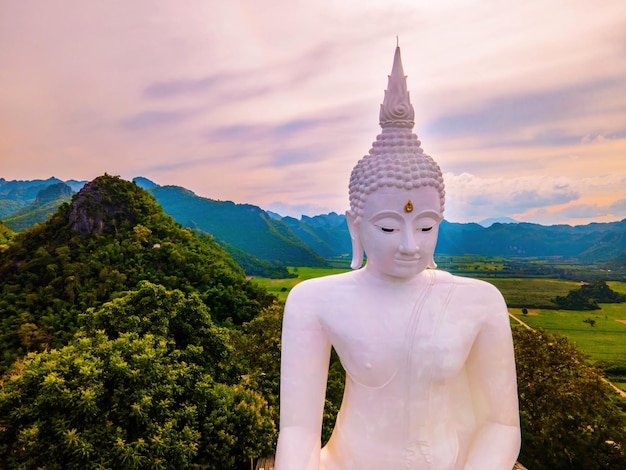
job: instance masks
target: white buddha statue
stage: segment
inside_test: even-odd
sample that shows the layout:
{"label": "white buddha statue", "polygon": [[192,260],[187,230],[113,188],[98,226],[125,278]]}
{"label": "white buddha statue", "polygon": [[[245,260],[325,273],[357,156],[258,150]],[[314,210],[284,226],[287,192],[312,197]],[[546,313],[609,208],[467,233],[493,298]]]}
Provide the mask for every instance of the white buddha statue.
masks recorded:
{"label": "white buddha statue", "polygon": [[[445,194],[441,170],[431,157],[425,155],[412,131],[414,118],[398,47],[380,115],[381,132],[369,153],[354,167],[350,182],[350,209],[346,214],[353,245],[353,272],[304,281],[294,288],[287,299],[283,326],[280,404],[280,429],[275,466],[276,470],[453,470],[510,470],[519,453],[520,437],[517,389],[512,339],[506,306],[498,289],[487,283],[435,270],[433,256],[443,215]],[[320,437],[331,346],[336,350],[347,373],[344,396],[332,436],[323,449]],[[368,260],[361,268],[364,250]]]}

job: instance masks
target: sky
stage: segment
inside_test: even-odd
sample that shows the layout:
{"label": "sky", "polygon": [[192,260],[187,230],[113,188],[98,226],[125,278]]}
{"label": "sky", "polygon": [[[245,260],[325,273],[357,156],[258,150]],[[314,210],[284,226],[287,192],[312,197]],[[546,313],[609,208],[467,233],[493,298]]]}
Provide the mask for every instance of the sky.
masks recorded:
{"label": "sky", "polygon": [[90,180],[106,172],[127,179],[142,175],[160,185],[180,185],[206,198],[252,204],[289,216],[343,213],[348,207],[347,187],[351,169],[368,151],[380,130],[377,119],[398,39],[415,114],[415,130],[424,150],[440,164],[446,184],[446,220],[471,223],[498,216],[547,225],[618,221],[626,218],[626,4],[623,0],[437,0],[179,0],[0,0],[0,176],[8,180],[57,179]]}

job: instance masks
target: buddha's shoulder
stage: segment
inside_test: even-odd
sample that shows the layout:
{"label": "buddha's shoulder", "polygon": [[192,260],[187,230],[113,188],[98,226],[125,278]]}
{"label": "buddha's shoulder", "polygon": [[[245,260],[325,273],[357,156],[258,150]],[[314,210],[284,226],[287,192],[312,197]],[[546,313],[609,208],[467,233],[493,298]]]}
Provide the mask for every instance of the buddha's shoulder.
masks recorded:
{"label": "buddha's shoulder", "polygon": [[358,284],[354,270],[347,272],[305,280],[297,284],[290,292],[288,298],[294,301],[303,298],[308,298],[313,297],[319,300],[336,296],[346,291],[352,286]]}
{"label": "buddha's shoulder", "polygon": [[460,297],[469,297],[473,298],[478,297],[484,302],[485,300],[502,301],[502,296],[499,290],[491,283],[478,279],[454,275],[444,271],[435,271],[437,282],[437,284],[453,284],[455,296]]}

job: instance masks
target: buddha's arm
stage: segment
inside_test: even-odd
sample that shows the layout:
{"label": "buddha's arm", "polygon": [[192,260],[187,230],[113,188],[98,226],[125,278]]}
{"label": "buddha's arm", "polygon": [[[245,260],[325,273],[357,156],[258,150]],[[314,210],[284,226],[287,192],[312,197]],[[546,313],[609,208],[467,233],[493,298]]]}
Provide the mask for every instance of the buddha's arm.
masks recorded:
{"label": "buddha's arm", "polygon": [[315,305],[319,305],[319,295],[297,286],[291,293],[286,303],[282,335],[280,409],[280,429],[275,464],[276,470],[320,470],[321,429],[330,353],[330,345],[315,313]]}
{"label": "buddha's arm", "polygon": [[507,309],[499,292],[489,289],[482,303],[487,313],[482,327],[474,344],[468,360],[468,374],[475,408],[482,423],[472,441],[464,470],[507,470],[512,468],[518,456],[521,438],[520,433],[516,376],[513,346]]}

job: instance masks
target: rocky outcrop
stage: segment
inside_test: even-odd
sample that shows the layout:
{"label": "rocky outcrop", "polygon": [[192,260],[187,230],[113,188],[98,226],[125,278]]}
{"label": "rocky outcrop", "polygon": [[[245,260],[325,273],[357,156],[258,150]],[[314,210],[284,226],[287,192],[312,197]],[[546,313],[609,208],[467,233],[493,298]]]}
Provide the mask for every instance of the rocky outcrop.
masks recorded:
{"label": "rocky outcrop", "polygon": [[92,234],[97,235],[110,230],[115,230],[115,222],[118,217],[120,212],[124,211],[124,207],[114,203],[109,185],[110,176],[107,175],[97,178],[86,184],[74,198],[71,204],[71,211],[69,216],[69,220],[72,231],[82,235]]}

